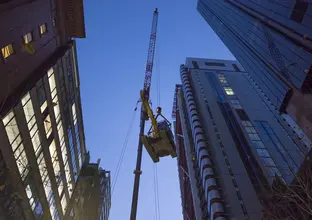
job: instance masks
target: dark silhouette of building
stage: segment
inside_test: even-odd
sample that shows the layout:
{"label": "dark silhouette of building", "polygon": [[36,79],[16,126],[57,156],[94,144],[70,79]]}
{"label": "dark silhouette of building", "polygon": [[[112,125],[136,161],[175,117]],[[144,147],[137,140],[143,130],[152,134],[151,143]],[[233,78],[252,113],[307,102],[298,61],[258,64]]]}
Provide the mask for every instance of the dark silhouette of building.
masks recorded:
{"label": "dark silhouette of building", "polygon": [[300,131],[296,128],[294,131],[302,138],[306,140],[307,148],[311,149],[312,129],[312,39],[312,4],[307,1],[271,1],[263,0],[259,1],[231,0],[222,1],[216,0],[198,0],[197,8],[202,16],[255,81],[267,96],[268,102],[272,103],[277,112],[283,114],[287,114],[291,116],[284,119],[289,122],[292,127],[301,127]]}
{"label": "dark silhouette of building", "polygon": [[99,167],[99,163],[90,163],[86,162],[82,167],[80,172],[76,186],[74,190],[73,196],[70,203],[68,208],[67,213],[66,219],[71,220],[108,220],[110,207],[111,207],[111,196],[110,175],[110,171],[103,170]]}

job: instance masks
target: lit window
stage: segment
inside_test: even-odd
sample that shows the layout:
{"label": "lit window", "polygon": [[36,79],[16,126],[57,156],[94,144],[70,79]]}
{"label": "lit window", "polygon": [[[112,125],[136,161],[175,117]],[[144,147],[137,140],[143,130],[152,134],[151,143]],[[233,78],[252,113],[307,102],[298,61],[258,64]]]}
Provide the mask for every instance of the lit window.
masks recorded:
{"label": "lit window", "polygon": [[36,155],[40,152],[39,151],[41,145],[39,135],[38,129],[37,131],[34,136],[33,136],[31,140],[33,145],[33,148],[35,152],[36,156],[38,156]]}
{"label": "lit window", "polygon": [[52,161],[53,168],[56,179],[58,179],[60,176],[60,169],[58,156],[57,154],[55,141],[53,140],[50,145],[49,148],[50,153]]}
{"label": "lit window", "polygon": [[61,200],[61,204],[63,212],[64,213],[65,213],[67,205],[67,202],[65,194],[63,194],[63,196]]}
{"label": "lit window", "polygon": [[6,126],[5,124],[5,129],[9,140],[11,144],[19,134],[19,131],[16,120],[14,117]]}
{"label": "lit window", "polygon": [[4,125],[6,125],[14,116],[14,112],[12,111],[10,111],[2,120]]}
{"label": "lit window", "polygon": [[75,104],[75,102],[72,106],[72,110],[73,118],[74,125],[76,125],[77,121],[76,109]]}
{"label": "lit window", "polygon": [[226,84],[227,82],[224,76],[225,75],[218,74],[219,81],[223,84]]}
{"label": "lit window", "polygon": [[41,152],[37,159],[37,162],[39,169],[42,180],[43,183],[45,178],[46,178],[47,174],[47,169],[45,161],[42,150]]}
{"label": "lit window", "polygon": [[47,33],[47,28],[46,24],[43,24],[39,26],[40,34],[41,35],[43,35],[46,31]]}
{"label": "lit window", "polygon": [[[51,93],[53,93],[55,88],[56,88],[55,78],[53,72],[52,73],[49,77],[49,85]],[[54,98],[54,96],[57,94],[51,94],[51,97]],[[49,73],[48,74],[49,76]]]}
{"label": "lit window", "polygon": [[3,58],[7,58],[11,55],[15,53],[14,52],[13,46],[14,45],[10,44],[1,49]]}
{"label": "lit window", "polygon": [[26,180],[25,179],[29,171],[28,162],[24,149],[24,146],[22,142],[21,138],[19,134],[19,128],[18,128],[16,119],[13,111],[10,111],[2,120],[4,124],[7,135],[8,138],[13,152],[14,152],[14,155],[18,169],[20,173],[22,180]]}
{"label": "lit window", "polygon": [[49,77],[54,73],[53,68],[51,68],[47,71],[48,77]]}
{"label": "lit window", "polygon": [[24,43],[27,44],[33,41],[33,37],[32,32],[31,32],[27,33],[27,34],[23,36]]}
{"label": "lit window", "polygon": [[26,119],[27,124],[33,117],[34,115],[34,111],[33,106],[31,101],[28,101],[23,107],[24,112]]}
{"label": "lit window", "polygon": [[234,94],[233,90],[229,87],[224,87],[225,91],[227,95],[234,95]]}
{"label": "lit window", "polygon": [[48,138],[52,132],[52,126],[50,116],[51,115],[47,115],[47,116],[44,121],[44,125],[46,134],[47,139]]}
{"label": "lit window", "polygon": [[45,90],[43,83],[43,82],[41,79],[38,83],[37,91],[39,103],[40,105],[41,113],[43,113],[47,107],[46,95]]}
{"label": "lit window", "polygon": [[18,135],[11,145],[13,152],[17,149],[21,142],[22,142],[21,137],[22,136]]}
{"label": "lit window", "polygon": [[61,177],[59,180],[58,192],[60,196],[64,188],[64,185]]}
{"label": "lit window", "polygon": [[43,101],[45,102],[41,105],[40,110],[41,108],[41,113],[43,113],[47,107],[47,101]]}

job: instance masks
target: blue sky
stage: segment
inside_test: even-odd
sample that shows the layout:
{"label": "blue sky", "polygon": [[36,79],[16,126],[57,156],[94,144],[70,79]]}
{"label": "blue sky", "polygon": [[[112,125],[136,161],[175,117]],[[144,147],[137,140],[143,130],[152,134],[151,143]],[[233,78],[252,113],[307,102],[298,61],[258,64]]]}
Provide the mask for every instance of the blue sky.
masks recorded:
{"label": "blue sky", "polygon": [[[159,10],[159,21],[157,37],[157,48],[152,82],[151,95],[154,109],[156,105],[156,77],[160,76],[160,104],[163,108],[163,114],[171,121],[171,115],[174,86],[180,82],[179,67],[184,62],[186,57],[196,57],[222,59],[235,59],[202,18],[196,9],[196,0],[153,0],[133,0],[129,1],[113,0],[103,1],[84,1],[87,39],[78,40],[78,54],[84,124],[87,148],[91,153],[91,160],[95,161],[101,157],[101,166],[114,174],[116,167],[136,103],[139,98],[139,92],[143,84],[149,37],[153,11],[157,6]],[[112,201],[110,220],[120,220],[129,219],[134,178],[133,171],[135,167],[139,127],[139,112],[137,112],[115,189]],[[176,159],[169,158],[162,158],[158,166],[158,177],[161,220],[177,220],[182,219],[182,212]],[[153,173],[153,163],[144,150],[142,165],[143,174],[141,178],[137,220],[155,220]]]}

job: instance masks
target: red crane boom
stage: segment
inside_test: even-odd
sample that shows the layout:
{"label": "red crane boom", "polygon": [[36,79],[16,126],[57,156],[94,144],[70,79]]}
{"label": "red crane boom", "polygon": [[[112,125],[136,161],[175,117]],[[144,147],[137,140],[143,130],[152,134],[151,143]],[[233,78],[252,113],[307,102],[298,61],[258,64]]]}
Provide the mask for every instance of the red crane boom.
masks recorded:
{"label": "red crane boom", "polygon": [[[134,171],[135,176],[134,183],[132,202],[131,209],[130,220],[136,220],[137,209],[140,177],[142,173],[141,169],[142,151],[143,146],[141,136],[144,136],[145,121],[146,119],[145,115],[147,115],[146,110],[142,104],[141,108],[140,127],[140,132],[138,145],[137,156],[136,168]],[[149,44],[147,61],[144,81],[143,92],[143,96],[141,96],[145,99],[140,101],[144,102],[148,102],[150,95],[150,90],[152,74],[154,55],[155,48],[156,42],[156,37],[158,18],[158,9],[156,8],[153,14],[152,28],[151,31]]]}
{"label": "red crane boom", "polygon": [[[143,90],[140,91],[140,95],[142,104],[141,108],[140,127],[140,132],[138,145],[137,156],[136,168],[134,171],[135,176],[134,183],[132,202],[130,220],[136,220],[137,207],[138,203],[138,197],[140,180],[140,176],[142,173],[141,168],[142,152],[143,144],[154,163],[159,162],[159,157],[165,157],[171,155],[172,158],[176,157],[175,147],[173,135],[171,128],[171,123],[162,115],[161,111],[161,107],[157,107],[156,111],[157,115],[155,117],[149,103],[151,82],[153,66],[154,55],[156,40],[156,35],[158,19],[158,11],[156,7],[153,15],[153,19],[151,32],[149,44],[148,53],[145,76]],[[148,135],[144,135],[145,121],[150,119],[152,125],[147,134]],[[156,119],[160,116],[163,120],[161,121]]]}
{"label": "red crane boom", "polygon": [[154,55],[156,42],[156,37],[158,18],[158,9],[156,8],[153,14],[152,28],[151,31],[149,44],[147,60],[146,67],[144,83],[143,90],[145,98],[145,99],[149,100],[149,96],[151,83],[152,74],[153,66]]}

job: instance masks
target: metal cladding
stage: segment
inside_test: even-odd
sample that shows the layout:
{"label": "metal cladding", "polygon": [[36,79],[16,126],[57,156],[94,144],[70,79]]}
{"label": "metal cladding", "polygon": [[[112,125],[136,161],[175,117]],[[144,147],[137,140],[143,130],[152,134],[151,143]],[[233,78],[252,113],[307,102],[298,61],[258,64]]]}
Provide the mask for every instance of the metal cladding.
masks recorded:
{"label": "metal cladding", "polygon": [[207,142],[203,134],[204,134],[200,120],[199,113],[197,110],[195,100],[192,91],[191,83],[188,76],[188,70],[186,66],[182,65],[180,67],[180,72],[183,90],[186,103],[187,112],[191,129],[196,153],[198,160],[198,165],[200,172],[202,183],[205,193],[205,197],[207,201],[208,211],[210,214],[210,219],[219,219],[217,220],[227,219],[223,216],[225,213],[225,209],[220,196],[216,179],[216,175],[213,169],[213,165],[211,159],[211,157],[208,151]]}

